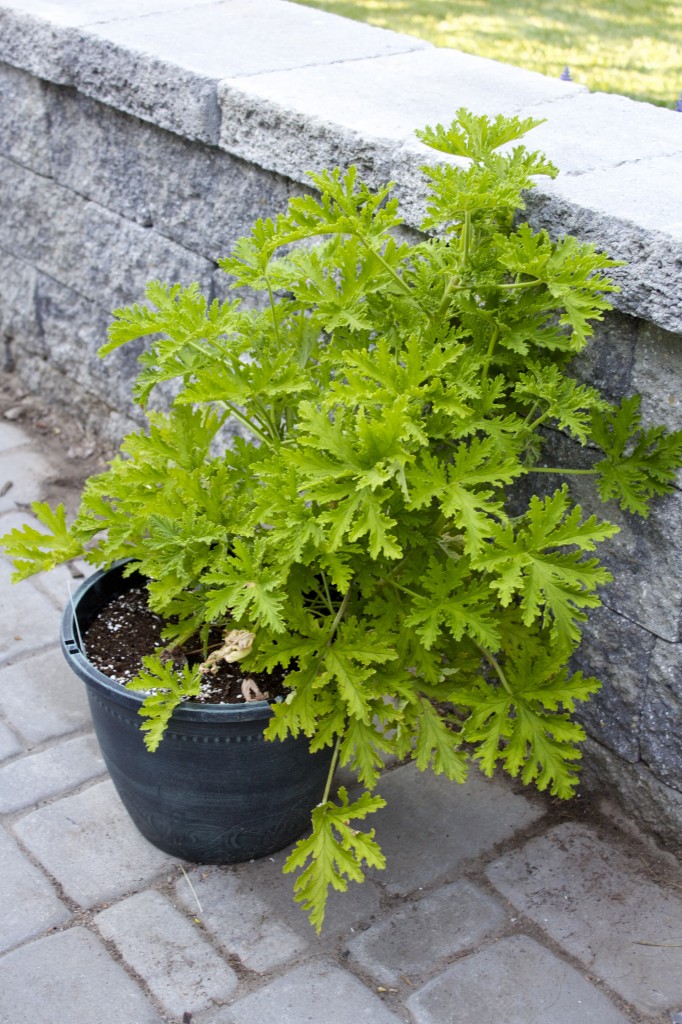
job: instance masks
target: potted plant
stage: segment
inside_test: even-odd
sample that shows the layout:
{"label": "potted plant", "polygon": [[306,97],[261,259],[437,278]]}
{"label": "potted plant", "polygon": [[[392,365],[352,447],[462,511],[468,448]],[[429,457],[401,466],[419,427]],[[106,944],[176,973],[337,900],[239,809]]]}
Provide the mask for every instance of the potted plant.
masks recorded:
{"label": "potted plant", "polygon": [[[454,124],[416,133],[424,144],[452,158],[424,168],[429,190],[423,237],[410,243],[395,235],[402,220],[389,186],[372,192],[351,170],[310,174],[317,194],[294,199],[278,219],[258,222],[221,265],[237,285],[263,294],[263,307],[246,310],[237,302],[207,303],[196,286],[149,284],[146,304],[117,310],[104,351],[149,336],[133,395],[144,409],[157,386],[174,383],[167,411],[149,411],[147,429],[128,436],[107,471],[87,481],[76,520],[67,527],[64,510],[33,507],[47,534],[27,528],[2,539],[20,578],[81,554],[105,570],[119,563],[146,583],[149,606],[164,620],[164,650],[148,655],[135,681],[147,747],[155,751],[168,724],[182,719],[212,665],[239,655],[244,673],[286,673],[287,698],[265,707],[268,741],[302,740],[314,755],[326,751],[325,781],[312,813],[312,832],[293,849],[284,871],[299,870],[295,894],[320,929],[329,885],[339,890],[385,862],[373,834],[359,824],[384,802],[374,791],[386,755],[395,755],[463,783],[472,761],[489,776],[497,766],[563,799],[574,792],[583,731],[571,714],[600,684],[567,667],[589,609],[600,604],[598,589],[611,578],[592,553],[617,527],[577,508],[566,485],[520,503],[518,486],[532,474],[591,474],[601,499],[615,499],[627,511],[646,516],[650,498],[669,492],[682,458],[682,434],[641,426],[636,397],[613,406],[566,371],[608,306],[612,260],[569,236],[555,241],[518,220],[534,176],[557,174],[545,157],[514,144],[540,121],[478,117],[461,109]],[[576,466],[547,466],[542,449],[551,430],[565,433],[582,459]],[[343,787],[333,800],[332,773],[337,763],[354,769],[365,790],[353,800]],[[244,431],[221,447],[221,430],[236,419]],[[186,644],[201,648],[197,664],[177,664]]]}

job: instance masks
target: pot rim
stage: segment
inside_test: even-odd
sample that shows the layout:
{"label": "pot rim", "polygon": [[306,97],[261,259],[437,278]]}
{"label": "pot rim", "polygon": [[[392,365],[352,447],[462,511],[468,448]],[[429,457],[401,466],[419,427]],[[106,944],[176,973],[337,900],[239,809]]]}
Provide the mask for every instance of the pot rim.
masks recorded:
{"label": "pot rim", "polygon": [[[106,693],[109,698],[120,704],[141,706],[144,700],[144,694],[132,690],[104,674],[91,663],[83,651],[77,622],[79,609],[82,603],[96,599],[96,593],[106,579],[116,574],[122,578],[122,570],[129,560],[123,559],[104,569],[98,570],[82,582],[65,606],[61,621],[60,638],[62,651],[71,668],[84,682]],[[273,713],[268,700],[250,701],[248,705],[226,704],[194,704],[186,702],[178,706],[173,713],[173,718],[186,721],[204,722],[213,719],[247,720],[270,719]]]}

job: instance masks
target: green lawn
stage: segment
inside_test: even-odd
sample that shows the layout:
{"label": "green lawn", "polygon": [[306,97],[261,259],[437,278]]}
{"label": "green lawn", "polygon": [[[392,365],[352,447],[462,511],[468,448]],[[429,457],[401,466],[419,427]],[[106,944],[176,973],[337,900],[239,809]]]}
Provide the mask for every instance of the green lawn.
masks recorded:
{"label": "green lawn", "polygon": [[340,15],[420,37],[440,46],[447,46],[558,77],[567,65],[574,80],[593,90],[621,93],[639,100],[674,107],[682,89],[682,2],[671,0],[604,0],[583,5],[567,0],[495,0],[491,3],[484,0],[297,0],[302,3]]}

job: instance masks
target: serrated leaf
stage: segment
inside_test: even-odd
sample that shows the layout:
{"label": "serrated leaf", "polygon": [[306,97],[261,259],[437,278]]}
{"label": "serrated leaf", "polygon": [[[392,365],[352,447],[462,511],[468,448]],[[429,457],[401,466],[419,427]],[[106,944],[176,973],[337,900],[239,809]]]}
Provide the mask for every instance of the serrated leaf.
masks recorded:
{"label": "serrated leaf", "polygon": [[143,657],[144,669],[139,672],[135,678],[126,684],[129,689],[140,691],[151,691],[143,702],[138,712],[145,720],[141,727],[144,733],[144,743],[151,753],[158,748],[173,712],[180,703],[189,698],[198,695],[201,685],[201,676],[197,667],[184,666],[179,669],[156,654]]}
{"label": "serrated leaf", "polygon": [[303,868],[294,885],[295,899],[309,914],[311,922],[319,935],[323,923],[329,888],[345,892],[349,881],[364,881],[363,866],[385,868],[385,859],[374,839],[374,831],[363,833],[351,827],[350,821],[359,821],[384,806],[386,802],[380,797],[364,793],[353,803],[349,803],[347,790],[342,786],[338,793],[340,805],[329,801],[315,808],[312,815],[313,834],[299,841],[285,863],[283,870],[286,874]]}
{"label": "serrated leaf", "polygon": [[623,509],[647,518],[652,497],[669,493],[674,489],[676,474],[682,460],[682,430],[670,433],[660,426],[642,428],[641,423],[639,395],[622,400],[620,405],[605,411],[595,411],[592,423],[592,437],[605,453],[605,458],[595,464],[594,469],[599,474],[598,487],[603,501],[614,497]]}

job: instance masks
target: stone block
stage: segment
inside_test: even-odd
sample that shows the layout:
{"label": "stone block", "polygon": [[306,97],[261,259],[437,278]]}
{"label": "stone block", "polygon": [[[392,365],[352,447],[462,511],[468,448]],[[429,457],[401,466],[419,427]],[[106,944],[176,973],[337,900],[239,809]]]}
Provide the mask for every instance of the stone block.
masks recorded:
{"label": "stone block", "polygon": [[296,188],[291,182],[247,164],[218,149],[184,139],[82,95],[53,87],[47,92],[51,126],[50,146],[53,175],[60,184],[174,241],[188,249],[214,260],[226,255],[236,238],[250,230],[254,219],[273,215],[283,209]]}
{"label": "stone block", "polygon": [[211,1018],[209,1024],[261,1024],[265,1021],[275,1021],[279,1024],[296,1024],[315,1019],[320,1013],[327,1024],[403,1024],[402,1018],[391,1012],[378,997],[352,975],[332,964],[317,960],[291,971],[234,1003]]}
{"label": "stone block", "polygon": [[23,748],[16,735],[12,731],[4,722],[0,721],[0,762],[17,754],[22,752]]}
{"label": "stone block", "polygon": [[47,597],[38,592],[28,579],[15,587],[10,586],[12,571],[9,564],[4,558],[0,558],[0,620],[3,624],[3,629],[0,635],[0,664],[40,650],[50,644],[58,634],[60,616]]}
{"label": "stone block", "polygon": [[590,792],[603,795],[609,800],[616,799],[631,820],[675,851],[679,851],[682,843],[682,793],[659,781],[644,763],[629,764],[598,743],[588,739],[584,744],[584,763],[582,777],[583,787]]}
{"label": "stone block", "polygon": [[7,64],[0,64],[0,154],[27,166],[44,175],[50,175],[50,161],[48,141],[49,123],[45,102],[45,88],[43,82],[24,71]]}
{"label": "stone block", "polygon": [[680,724],[682,720],[682,643],[672,644],[657,640],[649,668],[649,678],[642,710],[641,739],[641,757],[658,780],[677,790],[682,796],[682,748],[680,742]]}
{"label": "stone block", "polygon": [[[680,343],[680,333],[670,333],[642,320],[639,329],[632,374],[632,389],[641,395],[642,401],[640,408],[644,424],[663,424],[670,430],[682,430],[682,398],[678,384],[682,377],[682,347]],[[682,488],[682,474],[678,480]],[[679,329],[682,334],[682,322]]]}
{"label": "stone block", "polygon": [[4,454],[17,448],[21,448],[30,444],[30,438],[21,428],[5,421],[0,421],[0,453]]}
{"label": "stone block", "polygon": [[110,0],[97,0],[93,4],[86,0],[63,0],[49,7],[41,0],[12,0],[11,5],[0,8],[0,59],[50,82],[73,84],[73,56],[84,39],[78,27],[134,16],[141,17],[165,10],[202,6],[205,0],[126,0],[116,4]]}
{"label": "stone block", "polygon": [[73,80],[65,52],[68,40],[68,30],[56,23],[44,18],[45,5],[27,0],[13,0],[11,7],[5,5],[0,8],[0,60],[47,81],[68,84]]}
{"label": "stone block", "polygon": [[548,119],[532,133],[532,148],[541,150],[557,165],[563,175],[580,175],[597,169],[616,168],[624,164],[676,154],[682,155],[682,127],[675,118],[676,112],[615,94],[584,92],[555,107],[552,103],[539,105],[532,113],[534,117]]}
{"label": "stone block", "polygon": [[146,891],[133,896],[99,913],[95,918],[95,924],[104,938],[114,943],[124,962],[142,978],[152,994],[169,1014],[178,1019],[185,1014],[197,1014],[215,1002],[227,1001],[237,987],[237,975],[217,954],[202,935],[198,927],[172,906],[166,898],[154,891]]}
{"label": "stone block", "polygon": [[[232,75],[257,75],[263,72],[321,62],[328,63],[427,47],[422,41],[276,0],[233,0],[231,4],[210,3],[183,9],[151,12],[144,17],[117,17],[90,24],[79,31],[78,45],[70,48],[74,82],[83,93],[189,138],[213,143],[218,139],[220,113],[216,98],[216,81]],[[263,32],[264,19],[270,31]]]}
{"label": "stone block", "polygon": [[106,210],[98,204],[84,199],[70,190],[4,159],[0,159],[0,187],[7,199],[7,214],[0,223],[0,245],[16,257],[34,265],[56,281],[106,309],[142,299],[146,282],[152,278],[187,283],[198,280],[207,290],[214,267],[210,262],[161,236]]}
{"label": "stone block", "polygon": [[411,997],[406,1003],[416,1024],[471,1024],[472,1020],[502,1021],[506,1024],[547,1024],[550,1020],[566,1024],[627,1024],[627,1020],[606,997],[575,969],[526,936],[517,936],[503,940],[491,948],[461,959]]}
{"label": "stone block", "polygon": [[[282,865],[290,850],[286,850],[254,862],[226,867],[198,867],[188,874],[193,892],[184,876],[176,882],[176,896],[187,911],[198,917],[217,943],[232,955],[236,955],[247,969],[261,973],[283,966],[319,944],[305,912],[293,899],[293,875],[282,876]],[[321,940],[325,945],[334,944],[340,935],[351,934],[367,926],[379,914],[379,896],[373,884],[368,880],[361,884],[350,883],[346,893],[331,892],[327,905]]]}
{"label": "stone block", "polygon": [[35,307],[35,291],[38,274],[34,267],[6,252],[0,251],[0,272],[3,282],[2,292],[0,296],[0,344],[3,348],[2,356],[5,370],[14,370],[17,359],[16,349],[30,344],[34,349],[38,343]]}
{"label": "stone block", "polygon": [[577,705],[577,717],[595,739],[631,763],[640,761],[640,719],[647,683],[650,658],[657,639],[651,633],[605,607],[593,609],[583,628],[581,646],[571,660],[573,670],[580,670],[587,676],[596,676],[602,683],[602,688],[586,703]]}
{"label": "stone block", "polygon": [[587,346],[572,362],[570,372],[581,381],[597,387],[605,399],[614,402],[631,393],[635,389],[632,382],[635,362],[635,354],[642,322],[631,317],[614,310],[604,314],[604,321],[594,324],[594,334]]}
{"label": "stone block", "polygon": [[387,859],[387,869],[375,876],[393,894],[412,892],[452,875],[464,861],[489,855],[497,843],[508,840],[542,816],[541,807],[511,790],[502,779],[488,780],[473,769],[469,781],[461,785],[440,776],[419,772],[413,764],[388,772],[379,782],[376,790],[387,800],[387,806],[372,816],[371,825]]}
{"label": "stone block", "polygon": [[555,828],[492,864],[486,871],[491,881],[515,906],[596,977],[644,1014],[655,1015],[675,1010],[682,1000],[682,974],[679,970],[679,932],[682,919],[682,898],[678,892],[652,881],[639,861],[633,861],[623,848],[598,837],[594,831],[579,824],[568,823]]}
{"label": "stone block", "polygon": [[415,985],[419,979],[432,973],[443,960],[489,940],[495,931],[506,924],[508,915],[499,904],[484,892],[464,880],[441,888],[420,900],[406,904],[371,928],[360,932],[348,945],[353,963],[385,987],[400,987],[403,983]]}
{"label": "stone block", "polygon": [[69,669],[55,642],[54,648],[33,657],[28,658],[0,670],[0,710],[14,729],[22,735],[29,744],[35,744],[88,727],[90,718],[84,685]]}
{"label": "stone block", "polygon": [[0,875],[0,951],[5,951],[40,934],[48,929],[64,924],[70,917],[69,911],[56,894],[52,886],[45,877],[25,856],[5,832],[0,829],[0,853],[2,864]]}
{"label": "stone block", "polygon": [[[151,226],[151,216],[148,205],[148,190],[145,172],[145,148],[153,143],[156,133],[154,129],[135,118],[98,102],[76,91],[50,85],[46,90],[45,101],[49,117],[50,130],[48,141],[52,176],[56,182],[86,198],[94,200],[107,209],[146,227]],[[163,169],[163,177],[168,178],[167,164]]]}
{"label": "stone block", "polygon": [[[580,94],[582,87],[453,50],[428,48],[412,52],[329,64],[310,62],[311,66],[245,78],[235,72],[218,87],[223,118],[219,145],[236,155],[300,181],[306,181],[305,171],[328,166],[358,164],[362,170],[378,160],[385,165],[386,180],[394,177],[390,156],[414,138],[414,130],[428,124],[451,123],[460,105],[490,115],[519,113],[538,103]],[[411,155],[416,167],[429,152],[434,163],[439,159],[433,150],[415,148]]]}
{"label": "stone block", "polygon": [[14,511],[17,505],[27,506],[37,498],[43,485],[50,475],[51,469],[46,459],[34,449],[26,448],[18,458],[15,452],[0,453],[0,491],[4,492],[0,497],[0,514]]}
{"label": "stone block", "polygon": [[112,782],[98,783],[75,795],[65,797],[26,815],[15,824],[14,830],[26,847],[60,883],[69,897],[83,907],[90,907],[119,897],[148,883],[167,867],[177,862],[148,843],[136,830],[115,793]]}
{"label": "stone block", "polygon": [[682,220],[677,209],[672,175],[676,175],[679,162],[677,157],[658,157],[648,160],[574,176],[566,175],[549,182],[543,181],[527,198],[528,221],[535,229],[546,228],[554,238],[571,233],[626,264],[613,270],[611,275],[621,290],[610,299],[615,307],[624,313],[651,321],[666,330],[679,333],[682,322],[682,300],[676,285],[682,253]]}
{"label": "stone block", "polygon": [[72,1024],[163,1024],[162,1018],[138,986],[110,956],[102,943],[84,928],[77,927],[38,940],[9,953],[0,960],[0,1018],[15,1024],[54,1024],[58,1021],[67,1021]]}
{"label": "stone block", "polygon": [[9,764],[0,768],[0,813],[10,813],[68,791],[104,773],[106,769],[94,736],[86,736],[63,741],[45,750],[16,759]]}

